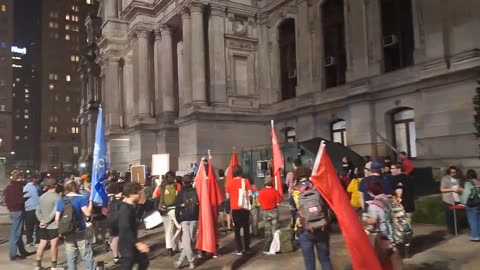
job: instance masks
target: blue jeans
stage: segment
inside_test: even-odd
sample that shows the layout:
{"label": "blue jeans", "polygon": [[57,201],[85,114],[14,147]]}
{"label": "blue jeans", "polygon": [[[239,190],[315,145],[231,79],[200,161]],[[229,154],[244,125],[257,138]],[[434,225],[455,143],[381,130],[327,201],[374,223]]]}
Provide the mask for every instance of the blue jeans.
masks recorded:
{"label": "blue jeans", "polygon": [[94,270],[95,266],[93,255],[93,250],[87,233],[84,231],[69,235],[65,239],[65,251],[67,259],[68,270],[77,270],[76,264],[78,253],[80,253],[86,270]]}
{"label": "blue jeans", "polygon": [[467,218],[468,220],[471,232],[471,236],[473,240],[480,240],[480,208],[476,207],[466,207]]}
{"label": "blue jeans", "polygon": [[315,248],[316,248],[318,259],[320,263],[322,270],[332,270],[333,268],[330,258],[329,245],[329,231],[317,231],[313,232],[306,231],[302,231],[299,235],[300,247],[301,247],[305,265],[306,270],[316,270],[315,255]]}
{"label": "blue jeans", "polygon": [[17,247],[19,252],[22,255],[28,253],[25,249],[22,237],[22,231],[24,220],[23,212],[22,211],[18,211],[16,212],[10,212],[9,215],[10,219],[12,223],[10,234],[9,249],[9,253],[11,259],[17,255]]}

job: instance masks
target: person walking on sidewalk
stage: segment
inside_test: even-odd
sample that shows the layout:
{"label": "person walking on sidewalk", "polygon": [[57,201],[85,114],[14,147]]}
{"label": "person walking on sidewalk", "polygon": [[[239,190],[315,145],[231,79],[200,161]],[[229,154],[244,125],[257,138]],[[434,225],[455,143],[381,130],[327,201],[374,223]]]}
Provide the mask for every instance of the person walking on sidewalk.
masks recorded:
{"label": "person walking on sidewalk", "polygon": [[199,216],[199,202],[197,192],[192,186],[192,177],[189,173],[183,176],[183,185],[179,194],[177,195],[175,203],[175,214],[177,221],[181,224],[182,230],[182,239],[181,243],[182,247],[182,251],[179,260],[173,264],[177,268],[181,268],[185,259],[187,259],[190,269],[195,269],[193,250],[196,236]]}
{"label": "person walking on sidewalk", "polygon": [[[77,254],[80,253],[86,270],[94,270],[94,265],[93,250],[91,245],[90,238],[87,232],[87,227],[86,218],[90,217],[92,212],[93,202],[88,202],[83,196],[79,194],[79,187],[74,180],[70,180],[65,184],[64,191],[64,197],[57,201],[55,222],[59,225],[59,233],[62,234],[60,229],[64,223],[64,219],[69,218],[62,214],[68,214],[65,210],[71,209],[73,214],[70,218],[73,224],[72,227],[74,229],[64,236],[65,242],[65,252],[67,259],[68,270],[77,270]],[[68,203],[70,206],[67,207]]]}
{"label": "person walking on sidewalk", "polygon": [[277,206],[281,203],[282,198],[278,191],[273,188],[273,184],[272,177],[265,177],[264,181],[265,187],[264,189],[260,190],[258,198],[258,203],[263,211],[265,242],[263,252],[268,255],[274,255],[269,252],[275,231],[278,229],[279,217],[279,212]]}
{"label": "person walking on sidewalk", "polygon": [[[11,180],[4,190],[4,193],[6,205],[9,212],[9,216],[12,223],[10,232],[9,247],[9,252],[10,260],[12,261],[20,259],[25,259],[29,254],[25,249],[22,237],[22,230],[24,222],[24,213],[23,215],[24,207],[23,182],[23,175],[20,171],[14,170],[11,175]],[[20,254],[21,255],[17,255],[17,248]]]}
{"label": "person walking on sidewalk", "polygon": [[315,248],[322,270],[332,270],[333,268],[330,257],[330,245],[329,247],[330,236],[328,220],[328,210],[326,202],[322,199],[320,194],[309,179],[311,172],[310,168],[300,167],[295,171],[295,177],[298,182],[292,193],[296,208],[298,212],[295,230],[298,233],[306,270],[316,270],[315,253]]}
{"label": "person walking on sidewalk", "polygon": [[[38,225],[38,221],[35,215],[35,212],[39,203],[39,194],[37,186],[35,184],[35,179],[29,177],[28,182],[24,187],[23,190],[25,200],[25,231],[27,243],[32,247],[39,243],[40,239]],[[35,238],[33,237],[35,233]]]}
{"label": "person walking on sidewalk", "polygon": [[[249,252],[250,248],[250,212],[251,206],[250,202],[252,195],[252,189],[248,179],[242,178],[243,172],[242,168],[236,165],[233,169],[233,179],[227,184],[226,191],[226,195],[229,200],[234,224],[234,231],[236,246],[236,254],[241,256],[245,252]],[[243,228],[244,246],[242,245],[242,241],[240,233]]]}
{"label": "person walking on sidewalk", "polygon": [[470,169],[466,173],[467,180],[464,186],[464,190],[461,196],[461,202],[466,205],[467,219],[470,227],[471,235],[471,241],[476,242],[480,242],[480,182],[475,171]]}
{"label": "person walking on sidewalk", "polygon": [[149,260],[147,253],[150,251],[148,245],[138,241],[138,226],[136,214],[136,207],[140,199],[143,188],[139,183],[133,182],[127,182],[123,189],[123,194],[125,198],[120,207],[118,219],[119,229],[119,251],[122,256],[120,270],[132,270],[136,263],[138,266],[137,270],[146,270],[149,265]]}
{"label": "person walking on sidewalk", "polygon": [[36,265],[35,270],[42,270],[42,260],[44,252],[48,242],[50,242],[51,250],[51,258],[52,270],[64,270],[61,268],[57,267],[58,245],[58,225],[55,221],[56,207],[58,200],[62,198],[56,192],[57,181],[51,177],[42,181],[42,186],[48,190],[40,197],[39,204],[35,212],[35,217],[40,222],[39,227],[40,242],[36,254]]}

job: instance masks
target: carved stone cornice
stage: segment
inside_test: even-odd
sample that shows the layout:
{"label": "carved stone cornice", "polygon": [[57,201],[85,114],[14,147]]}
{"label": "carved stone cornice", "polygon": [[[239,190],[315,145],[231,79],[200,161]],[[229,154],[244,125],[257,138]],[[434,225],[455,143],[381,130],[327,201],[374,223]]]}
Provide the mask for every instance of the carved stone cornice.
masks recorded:
{"label": "carved stone cornice", "polygon": [[152,30],[145,27],[136,27],[134,31],[137,38],[141,38],[148,39],[150,37]]}
{"label": "carved stone cornice", "polygon": [[226,8],[225,6],[215,5],[210,4],[210,15],[213,16],[225,17],[226,15]]}
{"label": "carved stone cornice", "polygon": [[166,25],[161,25],[159,28],[159,30],[162,36],[171,36],[171,33],[172,31],[170,27]]}
{"label": "carved stone cornice", "polygon": [[192,1],[190,5],[190,13],[199,13],[203,12],[205,5],[206,4],[200,3],[202,2]]}
{"label": "carved stone cornice", "polygon": [[190,11],[190,9],[188,8],[184,8],[183,10],[182,8],[181,15],[182,21],[186,20],[191,18]]}

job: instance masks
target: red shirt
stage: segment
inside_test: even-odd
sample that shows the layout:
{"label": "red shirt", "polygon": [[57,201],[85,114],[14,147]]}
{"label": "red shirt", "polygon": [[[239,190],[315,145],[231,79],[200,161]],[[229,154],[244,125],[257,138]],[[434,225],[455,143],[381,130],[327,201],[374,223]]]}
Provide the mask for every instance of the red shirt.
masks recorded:
{"label": "red shirt", "polygon": [[245,185],[245,189],[251,193],[252,189],[249,180],[244,178],[236,177],[227,183],[226,190],[226,194],[229,194],[230,201],[230,205],[232,210],[239,210],[242,208],[238,205],[239,193],[239,189],[241,189],[242,185],[242,179],[244,179]]}
{"label": "red shirt", "polygon": [[282,200],[282,198],[278,191],[271,187],[266,187],[259,192],[258,202],[263,210],[270,210],[276,208],[278,203],[279,204]]}
{"label": "red shirt", "polygon": [[414,169],[414,167],[412,163],[411,164],[410,160],[406,159],[404,160],[402,161],[404,162],[402,162],[405,168],[406,173],[409,175],[411,175]]}

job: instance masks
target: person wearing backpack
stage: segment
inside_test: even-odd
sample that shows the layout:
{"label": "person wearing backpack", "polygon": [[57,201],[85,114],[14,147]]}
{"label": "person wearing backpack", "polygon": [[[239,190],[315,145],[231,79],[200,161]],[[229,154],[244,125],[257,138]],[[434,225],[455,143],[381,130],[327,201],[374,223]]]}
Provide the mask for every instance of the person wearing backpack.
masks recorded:
{"label": "person wearing backpack", "polygon": [[373,180],[367,184],[368,195],[374,199],[369,202],[368,212],[364,214],[363,221],[367,226],[370,239],[383,270],[384,269],[400,270],[403,269],[403,263],[396,245],[409,242],[411,230],[407,229],[403,231],[404,227],[400,228],[409,219],[401,204],[395,197],[384,194],[381,181]]}
{"label": "person wearing backpack", "polygon": [[199,202],[197,192],[192,186],[192,175],[187,174],[183,176],[183,185],[181,190],[177,196],[175,202],[175,216],[177,221],[181,224],[182,230],[182,239],[181,244],[183,248],[178,261],[173,264],[177,268],[181,268],[184,261],[187,260],[190,269],[195,269],[194,258],[194,254],[193,252],[198,224],[199,214]]}
{"label": "person wearing backpack", "polygon": [[468,180],[464,185],[464,189],[461,195],[461,202],[466,205],[467,219],[470,227],[471,235],[471,241],[476,242],[480,242],[480,182],[475,171],[470,169],[466,172],[466,176]]}
{"label": "person wearing backpack", "polygon": [[330,253],[329,242],[330,238],[328,214],[328,206],[310,180],[311,170],[305,167],[299,167],[294,171],[295,178],[298,182],[294,188],[292,194],[298,214],[296,222],[295,230],[298,234],[299,241],[303,256],[306,270],[316,270],[315,248],[322,270],[332,270],[333,268],[330,257]]}
{"label": "person wearing backpack", "polygon": [[68,180],[65,184],[64,188],[65,196],[57,201],[55,222],[58,224],[58,233],[63,236],[65,240],[65,253],[67,260],[68,270],[76,270],[77,254],[80,253],[86,270],[94,270],[94,265],[93,250],[90,242],[90,238],[87,232],[87,227],[86,218],[90,217],[92,212],[93,205],[92,201],[88,202],[83,196],[79,194],[79,187],[74,180]]}
{"label": "person wearing backpack", "polygon": [[58,224],[54,222],[55,220],[56,206],[58,201],[61,197],[56,192],[57,181],[52,178],[47,178],[42,182],[42,186],[48,190],[40,197],[38,206],[35,211],[35,215],[39,222],[39,234],[40,242],[37,249],[36,256],[36,265],[35,270],[42,270],[42,260],[44,252],[48,242],[50,242],[50,246],[52,270],[64,270],[61,268],[57,267],[58,245]]}
{"label": "person wearing backpack", "polygon": [[178,223],[175,218],[175,201],[177,194],[180,190],[181,186],[176,183],[175,175],[172,171],[168,171],[165,176],[165,180],[159,185],[157,187],[153,195],[153,199],[160,197],[159,209],[162,215],[165,232],[165,242],[168,256],[174,256],[174,250],[177,249],[176,245],[174,242],[174,234],[175,228],[179,228],[180,225],[177,226]]}

